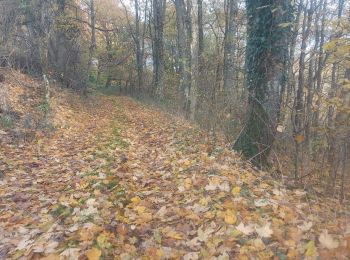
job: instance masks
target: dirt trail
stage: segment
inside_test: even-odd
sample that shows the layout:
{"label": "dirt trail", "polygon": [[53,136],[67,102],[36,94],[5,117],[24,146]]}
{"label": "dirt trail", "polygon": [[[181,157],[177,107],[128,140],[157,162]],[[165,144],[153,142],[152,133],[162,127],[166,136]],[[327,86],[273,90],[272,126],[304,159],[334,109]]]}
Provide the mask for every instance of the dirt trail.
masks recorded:
{"label": "dirt trail", "polygon": [[334,201],[326,200],[322,203],[309,197],[301,190],[287,190],[264,173],[253,169],[232,152],[222,147],[209,148],[201,131],[185,121],[168,115],[156,109],[148,108],[126,97],[113,97],[99,96],[88,102],[74,99],[63,107],[56,104],[56,111],[60,116],[61,127],[50,137],[40,138],[37,142],[21,147],[6,144],[0,148],[0,160],[6,176],[0,180],[0,259],[36,259],[44,257],[48,259],[134,259],[142,256],[146,259],[214,259],[244,259],[251,258],[268,259],[274,256],[284,259],[315,258],[340,258],[349,257],[350,247],[350,226],[348,222],[348,212]]}

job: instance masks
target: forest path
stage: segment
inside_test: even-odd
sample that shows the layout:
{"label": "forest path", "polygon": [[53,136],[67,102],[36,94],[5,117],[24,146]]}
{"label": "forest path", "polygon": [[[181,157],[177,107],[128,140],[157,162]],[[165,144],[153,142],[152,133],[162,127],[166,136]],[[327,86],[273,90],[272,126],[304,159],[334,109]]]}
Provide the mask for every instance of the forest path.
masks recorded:
{"label": "forest path", "polygon": [[[166,114],[156,109],[147,107],[126,97],[115,97],[100,96],[87,102],[75,99],[68,105],[59,108],[64,124],[52,137],[39,139],[37,143],[21,147],[10,145],[1,147],[1,159],[6,165],[5,177],[0,184],[0,258],[51,259],[115,259],[132,259],[143,256],[147,259],[179,259],[214,259],[252,258],[267,259],[275,256],[294,259],[318,256],[330,258],[347,256],[350,251],[350,227],[342,208],[332,201],[327,205],[311,199],[301,190],[288,191],[264,173],[253,169],[232,152],[222,147],[208,149],[203,132],[185,121]],[[332,206],[338,218],[331,217],[325,209]]]}

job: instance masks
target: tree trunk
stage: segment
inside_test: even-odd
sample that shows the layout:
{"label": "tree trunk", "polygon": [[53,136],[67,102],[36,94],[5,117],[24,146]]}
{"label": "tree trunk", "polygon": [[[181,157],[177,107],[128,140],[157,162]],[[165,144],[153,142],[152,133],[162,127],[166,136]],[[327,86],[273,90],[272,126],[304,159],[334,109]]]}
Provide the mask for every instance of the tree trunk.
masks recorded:
{"label": "tree trunk", "polygon": [[[325,36],[326,16],[327,4],[327,0],[324,0],[323,3],[323,12],[322,10],[323,15],[321,23],[320,38],[319,48],[319,52],[318,57],[319,55],[318,62],[316,76],[316,85],[315,90],[319,93],[321,93],[322,89],[322,74],[325,61],[323,48]],[[313,127],[317,127],[318,126],[319,116],[320,98],[318,98],[316,102],[316,110],[313,115],[312,122]]]}
{"label": "tree trunk", "polygon": [[203,62],[202,60],[203,56],[204,44],[203,39],[204,41],[203,29],[202,0],[198,0],[194,6],[193,11],[193,21],[191,49],[192,51],[192,86],[190,100],[190,118],[194,121],[197,107],[197,103],[199,87],[201,84],[200,82]]}
{"label": "tree trunk", "polygon": [[[290,47],[289,56],[288,77],[288,83],[287,92],[285,100],[285,104],[287,105],[291,102],[292,92],[294,92],[296,83],[294,68],[296,43],[298,36],[300,18],[302,11],[303,7],[303,3],[301,0],[298,5],[298,8],[292,32],[292,37]],[[283,120],[283,118],[280,119]]]}
{"label": "tree trunk", "polygon": [[153,39],[153,82],[155,90],[155,93],[158,99],[162,99],[164,95],[164,42],[163,37],[164,23],[166,7],[166,0],[153,0],[153,29],[154,27],[153,34],[154,32]]}
{"label": "tree trunk", "polygon": [[112,52],[112,41],[110,38],[109,32],[106,32],[105,35],[106,42],[107,60],[107,79],[105,85],[106,88],[109,88],[111,85],[112,78],[111,71],[111,65],[113,57]]}
{"label": "tree trunk", "polygon": [[191,1],[189,0],[187,2],[187,7],[184,0],[175,0],[176,16],[177,28],[178,46],[179,50],[180,74],[180,90],[182,91],[184,98],[184,103],[183,107],[188,117],[190,111],[191,84],[191,73],[192,67],[191,50],[192,32],[191,9]]}
{"label": "tree trunk", "polygon": [[89,53],[87,71],[87,79],[85,84],[86,86],[84,89],[84,93],[86,90],[87,86],[87,85],[89,82],[91,69],[93,56],[95,52],[96,47],[96,28],[95,30],[96,22],[96,16],[94,4],[94,0],[90,0],[90,14],[91,32],[91,40],[89,49]]}
{"label": "tree trunk", "polygon": [[296,181],[298,179],[299,165],[300,162],[301,144],[305,137],[304,127],[305,123],[305,118],[304,95],[305,79],[304,75],[305,71],[305,62],[307,42],[310,31],[311,24],[313,11],[313,6],[311,3],[311,7],[308,11],[304,6],[304,14],[302,26],[302,36],[301,49],[299,62],[298,86],[295,100],[294,113],[294,137],[296,150],[294,164],[295,162],[295,171],[294,176]]}
{"label": "tree trunk", "polygon": [[290,22],[290,16],[285,14],[291,13],[290,1],[286,0],[246,0],[248,20],[248,32],[246,55],[247,83],[249,94],[249,100],[247,117],[245,126],[234,145],[234,149],[240,151],[256,165],[260,167],[267,164],[267,159],[273,143],[274,142],[281,102],[280,97],[280,93],[286,82],[286,67],[288,59],[289,26],[280,26],[280,24],[285,24]]}
{"label": "tree trunk", "polygon": [[[329,99],[331,99],[335,97],[335,93],[337,88],[336,78],[338,69],[338,65],[337,63],[333,63],[332,66],[332,72],[331,89],[329,93]],[[328,126],[332,128],[333,127],[334,117],[334,106],[329,106],[328,111]],[[340,19],[342,15],[344,3],[344,0],[339,0],[338,4],[337,27],[341,26],[340,25]]]}
{"label": "tree trunk", "polygon": [[141,92],[142,88],[143,76],[143,58],[141,41],[140,24],[140,17],[139,2],[138,0],[134,0],[135,10],[135,35],[134,39],[136,47],[136,60],[137,80],[137,87],[139,92]]}
{"label": "tree trunk", "polygon": [[235,76],[234,71],[235,43],[235,39],[234,39],[236,28],[235,23],[235,19],[237,15],[237,9],[238,9],[236,0],[227,0],[227,6],[225,27],[224,44],[224,73],[223,71],[224,77],[224,90],[230,97],[233,93],[234,79]]}

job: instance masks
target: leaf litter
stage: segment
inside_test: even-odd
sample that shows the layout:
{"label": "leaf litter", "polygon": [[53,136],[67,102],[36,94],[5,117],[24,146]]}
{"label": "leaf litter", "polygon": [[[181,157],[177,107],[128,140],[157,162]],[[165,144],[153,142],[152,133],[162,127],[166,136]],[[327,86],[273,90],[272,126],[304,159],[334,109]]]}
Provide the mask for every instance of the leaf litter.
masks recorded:
{"label": "leaf litter", "polygon": [[1,170],[6,173],[0,184],[0,259],[139,259],[239,259],[292,259],[309,258],[340,259],[349,258],[350,246],[349,208],[330,199],[319,200],[301,190],[289,190],[263,172],[257,170],[241,160],[239,156],[223,145],[210,149],[203,132],[186,121],[167,114],[154,108],[149,108],[129,98],[99,96],[88,104],[79,99],[69,103],[61,103],[56,98],[56,122],[65,124],[48,138],[43,136],[37,142],[20,148],[8,143],[1,146],[0,153]]}

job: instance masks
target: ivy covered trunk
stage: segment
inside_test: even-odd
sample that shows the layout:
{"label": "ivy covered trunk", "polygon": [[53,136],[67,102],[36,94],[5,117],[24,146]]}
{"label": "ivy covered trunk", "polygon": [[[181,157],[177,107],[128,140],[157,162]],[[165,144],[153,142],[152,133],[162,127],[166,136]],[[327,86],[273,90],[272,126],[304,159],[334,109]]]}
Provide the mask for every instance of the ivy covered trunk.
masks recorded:
{"label": "ivy covered trunk", "polygon": [[186,116],[189,116],[191,104],[190,101],[191,96],[192,78],[192,59],[191,55],[192,33],[192,21],[191,17],[192,3],[190,0],[185,1],[183,0],[175,0],[177,32],[178,48],[179,58],[180,78],[180,82],[179,87],[184,97],[184,103],[183,107],[185,112],[186,112]]}
{"label": "ivy covered trunk", "polygon": [[155,89],[155,94],[158,99],[162,99],[164,96],[164,72],[165,68],[164,59],[164,22],[166,10],[166,0],[153,0],[153,37],[152,41],[153,47],[153,82]]}
{"label": "ivy covered trunk", "polygon": [[268,156],[274,141],[280,110],[281,100],[281,96],[285,87],[286,81],[288,57],[288,46],[290,33],[291,19],[290,15],[292,10],[290,0],[246,0],[248,23],[246,56],[247,84],[249,95],[248,107],[245,125],[240,135],[234,145],[234,149],[240,151],[257,166],[261,166],[266,165]]}

